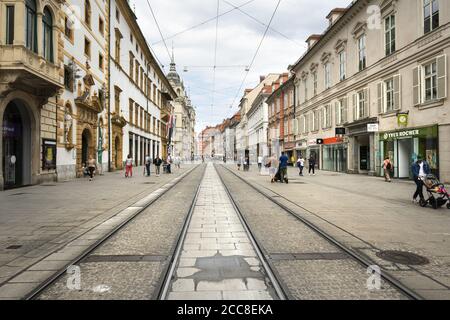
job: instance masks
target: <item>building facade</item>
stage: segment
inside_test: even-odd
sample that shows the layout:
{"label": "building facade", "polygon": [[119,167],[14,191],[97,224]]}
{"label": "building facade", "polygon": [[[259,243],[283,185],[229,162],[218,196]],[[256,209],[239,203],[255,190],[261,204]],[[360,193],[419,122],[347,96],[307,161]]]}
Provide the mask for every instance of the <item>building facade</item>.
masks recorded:
{"label": "building facade", "polygon": [[60,67],[63,57],[61,26],[61,1],[12,0],[14,1],[0,1],[0,129],[2,136],[0,143],[0,155],[2,159],[0,170],[0,190],[13,188],[56,180],[57,122],[59,115],[58,107],[60,103],[63,86],[63,75]]}
{"label": "building facade", "polygon": [[420,155],[428,160],[433,171],[444,181],[450,181],[450,105],[448,99],[448,56],[450,52],[450,2],[440,0],[387,0],[381,1],[357,0],[345,9],[334,9],[328,17],[330,22],[328,29],[320,36],[314,35],[308,39],[309,49],[290,69],[296,75],[296,116],[299,123],[299,133],[296,137],[296,143],[307,151],[307,156],[314,155],[321,167],[326,170],[373,175],[382,175],[382,161],[387,155],[393,160],[396,178],[411,178],[411,165]]}

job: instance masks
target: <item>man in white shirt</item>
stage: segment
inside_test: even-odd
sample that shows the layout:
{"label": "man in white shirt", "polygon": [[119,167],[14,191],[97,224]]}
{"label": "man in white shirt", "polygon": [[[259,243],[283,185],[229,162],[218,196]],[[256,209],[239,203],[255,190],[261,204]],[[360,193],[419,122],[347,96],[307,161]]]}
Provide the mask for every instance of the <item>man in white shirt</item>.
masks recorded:
{"label": "man in white shirt", "polygon": [[258,167],[260,171],[262,167],[263,158],[264,157],[260,156],[258,158]]}

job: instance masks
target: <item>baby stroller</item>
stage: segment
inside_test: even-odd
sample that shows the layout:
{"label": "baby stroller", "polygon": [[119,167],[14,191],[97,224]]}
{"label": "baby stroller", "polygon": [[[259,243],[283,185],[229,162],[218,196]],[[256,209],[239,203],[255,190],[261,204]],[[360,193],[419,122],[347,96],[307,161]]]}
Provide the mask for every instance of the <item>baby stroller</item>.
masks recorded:
{"label": "baby stroller", "polygon": [[430,174],[424,179],[424,183],[427,189],[427,192],[429,196],[429,200],[421,200],[420,205],[425,208],[427,205],[431,205],[435,210],[447,204],[447,209],[450,209],[450,196],[447,191],[444,185],[440,182],[436,176]]}
{"label": "baby stroller", "polygon": [[[282,169],[278,168],[277,172],[274,178],[274,181],[277,182],[284,182],[281,179],[281,170]],[[284,181],[287,185],[289,182],[288,178],[286,175],[284,178]]]}

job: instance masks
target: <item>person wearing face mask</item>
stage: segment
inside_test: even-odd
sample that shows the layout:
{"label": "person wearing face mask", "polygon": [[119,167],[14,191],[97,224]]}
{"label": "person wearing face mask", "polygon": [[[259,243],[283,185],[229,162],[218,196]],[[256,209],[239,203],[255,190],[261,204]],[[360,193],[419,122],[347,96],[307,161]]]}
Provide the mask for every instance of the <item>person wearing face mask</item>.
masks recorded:
{"label": "person wearing face mask", "polygon": [[418,156],[418,158],[416,162],[412,165],[412,169],[413,177],[417,187],[415,192],[413,196],[413,201],[417,203],[417,197],[420,197],[420,201],[425,201],[423,193],[423,188],[425,179],[427,175],[431,173],[430,167],[428,163],[424,161],[422,156]]}

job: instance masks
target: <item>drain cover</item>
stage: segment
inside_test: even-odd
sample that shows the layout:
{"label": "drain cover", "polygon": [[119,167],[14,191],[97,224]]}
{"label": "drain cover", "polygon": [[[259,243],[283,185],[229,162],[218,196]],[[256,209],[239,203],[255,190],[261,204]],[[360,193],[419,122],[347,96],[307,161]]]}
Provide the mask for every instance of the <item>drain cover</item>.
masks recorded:
{"label": "drain cover", "polygon": [[56,185],[54,184],[43,184],[39,186],[43,187],[56,187]]}
{"label": "drain cover", "polygon": [[429,264],[429,260],[426,258],[410,252],[398,251],[381,251],[376,254],[378,257],[382,259],[387,261],[404,265],[424,265]]}
{"label": "drain cover", "polygon": [[155,182],[145,182],[142,184],[149,185],[153,185],[157,183]]}
{"label": "drain cover", "polygon": [[18,196],[25,195],[29,195],[32,193],[18,193],[9,195],[10,196]]}

